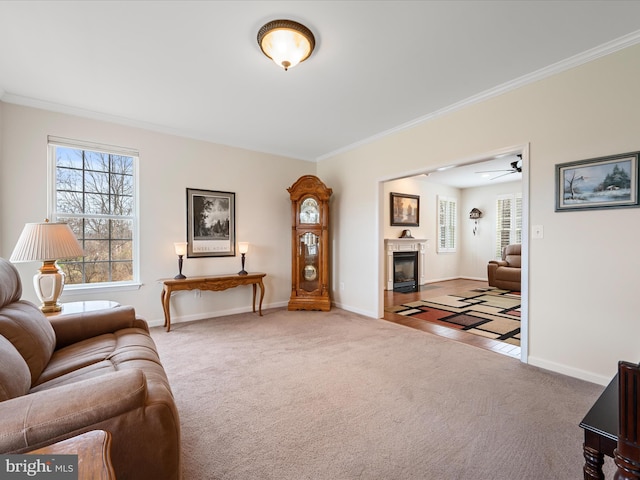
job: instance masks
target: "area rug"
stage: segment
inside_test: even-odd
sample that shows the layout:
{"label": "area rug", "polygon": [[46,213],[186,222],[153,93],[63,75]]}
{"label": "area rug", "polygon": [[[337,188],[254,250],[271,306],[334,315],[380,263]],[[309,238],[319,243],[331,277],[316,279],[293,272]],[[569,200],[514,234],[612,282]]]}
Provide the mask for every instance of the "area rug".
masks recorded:
{"label": "area rug", "polygon": [[469,290],[455,294],[446,295],[410,302],[400,305],[386,307],[385,311],[424,320],[514,345],[520,346],[520,313],[521,299],[520,292],[514,292],[490,287]]}

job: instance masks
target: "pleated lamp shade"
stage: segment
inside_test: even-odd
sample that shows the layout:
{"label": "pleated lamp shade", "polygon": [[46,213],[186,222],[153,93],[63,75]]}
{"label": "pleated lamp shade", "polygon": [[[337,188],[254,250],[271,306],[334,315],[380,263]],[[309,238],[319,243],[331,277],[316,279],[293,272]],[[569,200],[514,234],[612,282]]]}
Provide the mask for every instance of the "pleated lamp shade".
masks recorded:
{"label": "pleated lamp shade", "polygon": [[85,255],[71,228],[65,223],[56,223],[44,222],[42,223],[30,223],[26,224],[10,258],[11,262],[50,261],[79,257]]}
{"label": "pleated lamp shade", "polygon": [[56,265],[55,260],[82,257],[84,252],[70,227],[65,223],[51,223],[47,222],[41,223],[30,223],[26,224],[10,258],[11,262],[21,262],[42,261],[43,265],[34,277],[33,281],[36,294],[42,303],[40,309],[45,313],[59,312],[62,308],[58,301],[64,287],[65,273]]}

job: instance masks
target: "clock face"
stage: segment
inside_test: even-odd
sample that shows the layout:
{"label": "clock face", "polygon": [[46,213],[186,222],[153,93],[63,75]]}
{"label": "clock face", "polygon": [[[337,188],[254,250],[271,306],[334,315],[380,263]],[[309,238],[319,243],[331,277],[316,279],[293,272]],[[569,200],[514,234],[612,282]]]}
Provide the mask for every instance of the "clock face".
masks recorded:
{"label": "clock face", "polygon": [[318,204],[316,200],[312,198],[306,198],[302,203],[300,207],[300,223],[305,224],[314,224],[319,223],[319,208]]}

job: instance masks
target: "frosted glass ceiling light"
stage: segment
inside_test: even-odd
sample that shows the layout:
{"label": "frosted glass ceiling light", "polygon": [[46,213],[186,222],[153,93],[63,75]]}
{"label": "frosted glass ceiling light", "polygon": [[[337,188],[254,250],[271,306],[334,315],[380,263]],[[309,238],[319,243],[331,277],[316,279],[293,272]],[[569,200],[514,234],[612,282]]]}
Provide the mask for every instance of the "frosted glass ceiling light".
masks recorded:
{"label": "frosted glass ceiling light", "polygon": [[258,43],[263,53],[286,71],[301,62],[307,59],[311,54],[315,46],[315,39],[313,33],[305,26],[294,21],[281,19],[269,22],[260,29],[257,36]]}

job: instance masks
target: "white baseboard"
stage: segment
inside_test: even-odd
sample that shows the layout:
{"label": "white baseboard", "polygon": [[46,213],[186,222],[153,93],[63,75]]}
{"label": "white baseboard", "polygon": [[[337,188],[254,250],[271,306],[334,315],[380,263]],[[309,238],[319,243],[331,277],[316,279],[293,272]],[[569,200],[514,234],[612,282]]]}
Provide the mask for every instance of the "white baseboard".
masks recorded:
{"label": "white baseboard", "polygon": [[[245,313],[252,312],[252,307],[250,306],[243,307],[225,310],[218,310],[209,312],[205,312],[189,315],[177,316],[171,315],[171,324],[183,323],[217,317]],[[270,308],[279,308],[288,306],[288,301],[283,301],[261,306],[263,311]],[[163,326],[164,322],[164,318],[148,320],[149,327]]]}
{"label": "white baseboard", "polygon": [[344,305],[338,302],[332,302],[332,305],[337,308],[354,313],[365,316],[373,318],[378,318],[377,312],[372,312],[364,310],[362,310],[350,307],[351,306]]}
{"label": "white baseboard", "polygon": [[528,356],[528,364],[558,373],[590,382],[605,386],[609,384],[613,376],[604,376],[580,369],[538,358],[534,356]]}

